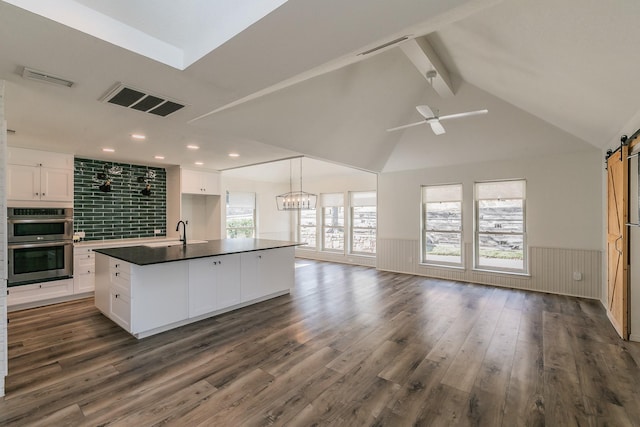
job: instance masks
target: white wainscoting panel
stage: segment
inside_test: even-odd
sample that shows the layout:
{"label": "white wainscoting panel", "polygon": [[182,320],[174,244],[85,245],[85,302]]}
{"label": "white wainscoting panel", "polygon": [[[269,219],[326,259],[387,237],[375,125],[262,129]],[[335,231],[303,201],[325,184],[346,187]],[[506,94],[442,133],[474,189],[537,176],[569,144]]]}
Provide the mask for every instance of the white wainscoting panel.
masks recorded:
{"label": "white wainscoting panel", "polygon": [[[428,266],[419,264],[420,250],[418,240],[387,239],[377,239],[377,269],[413,274],[450,280],[477,283],[505,287],[598,299],[601,297],[602,252],[595,250],[567,249],[536,247],[529,247],[529,275],[504,274],[473,270],[472,243],[465,244],[464,268],[449,268]],[[582,275],[581,280],[574,280],[573,275],[574,271]]]}
{"label": "white wainscoting panel", "polygon": [[325,252],[317,251],[296,249],[295,256],[298,258],[317,260],[364,266],[376,267],[376,257],[352,255],[347,255],[340,253]]}

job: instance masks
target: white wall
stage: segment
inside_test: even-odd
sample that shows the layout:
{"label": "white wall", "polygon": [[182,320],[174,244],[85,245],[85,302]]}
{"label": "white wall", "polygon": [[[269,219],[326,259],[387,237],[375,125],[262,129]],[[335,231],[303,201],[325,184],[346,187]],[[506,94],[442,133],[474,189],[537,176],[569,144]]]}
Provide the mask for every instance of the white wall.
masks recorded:
{"label": "white wall", "polygon": [[4,81],[0,80],[0,396],[4,396],[4,380],[7,373],[7,341],[8,337],[7,332],[6,289],[7,283],[7,262],[6,255],[7,251],[6,208],[6,153],[7,141],[6,124],[4,114]]}
{"label": "white wall", "polygon": [[[586,149],[569,154],[550,154],[544,157],[471,164],[440,168],[381,174],[378,181],[378,233],[379,239],[378,268],[454,279],[595,298],[601,298],[602,244],[601,171],[603,164],[600,149]],[[473,184],[477,181],[522,178],[527,180],[526,216],[528,245],[530,249],[529,265],[530,277],[472,272],[473,212]],[[420,186],[428,184],[457,183],[463,183],[463,217],[465,261],[465,271],[420,266],[419,240],[420,236]],[[582,281],[572,281],[573,271],[580,271],[584,277]]]}
{"label": "white wall", "polygon": [[[634,262],[634,259],[638,259],[637,253],[640,253],[640,227],[632,226],[629,229],[630,252],[629,256],[630,279],[629,288],[630,312],[630,340],[640,342],[640,262]],[[629,172],[630,196],[629,223],[640,223],[639,212],[640,207],[639,192],[638,165],[638,157],[633,157],[630,162]],[[603,294],[603,304],[606,304],[606,285]]]}
{"label": "white wall", "polygon": [[252,192],[256,193],[256,210],[258,238],[281,240],[294,240],[295,234],[291,226],[291,212],[278,211],[275,199],[277,195],[289,191],[289,185],[257,181],[231,177],[222,172],[221,177],[221,191],[222,233],[223,239],[226,235],[225,226],[226,196],[226,192]]}

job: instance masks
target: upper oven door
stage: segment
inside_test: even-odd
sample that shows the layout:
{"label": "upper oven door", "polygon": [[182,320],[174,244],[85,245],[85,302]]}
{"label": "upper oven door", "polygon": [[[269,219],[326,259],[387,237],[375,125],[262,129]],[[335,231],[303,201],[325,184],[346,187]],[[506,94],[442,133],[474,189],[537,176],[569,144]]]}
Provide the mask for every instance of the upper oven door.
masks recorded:
{"label": "upper oven door", "polygon": [[65,240],[73,240],[73,220],[69,218],[60,219],[8,219],[8,242],[12,243],[25,242],[31,242]]}

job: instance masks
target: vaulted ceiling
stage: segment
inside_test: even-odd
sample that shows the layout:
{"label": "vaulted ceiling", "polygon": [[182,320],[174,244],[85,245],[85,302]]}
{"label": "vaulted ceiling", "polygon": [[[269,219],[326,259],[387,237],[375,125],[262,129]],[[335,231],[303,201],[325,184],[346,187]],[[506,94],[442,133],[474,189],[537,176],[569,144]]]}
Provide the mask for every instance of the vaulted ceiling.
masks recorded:
{"label": "vaulted ceiling", "polygon": [[[640,1],[550,0],[287,0],[229,2],[208,0],[110,0],[61,0],[54,2],[0,1],[0,79],[6,80],[5,105],[10,145],[73,153],[80,156],[146,164],[180,164],[189,166],[200,160],[205,168],[222,170],[301,154],[374,172],[394,171],[603,148],[640,125],[640,106],[637,100],[640,34],[633,28],[640,19]],[[102,102],[102,97],[118,82],[186,103],[186,107],[164,118]],[[386,129],[422,119],[414,107],[424,103],[444,114],[488,108],[489,114],[443,122],[447,132],[436,137],[427,124],[393,132]],[[440,72],[433,86],[405,52],[415,38],[431,47],[424,60]],[[74,81],[70,88],[22,78],[25,66]],[[409,39],[362,56],[365,51],[405,36]],[[148,135],[144,143],[130,140],[133,132]],[[440,91],[446,75],[452,95]],[[200,146],[200,150],[187,150],[188,143]],[[116,149],[114,153],[103,153],[105,147]],[[241,157],[227,157],[233,151]]]}

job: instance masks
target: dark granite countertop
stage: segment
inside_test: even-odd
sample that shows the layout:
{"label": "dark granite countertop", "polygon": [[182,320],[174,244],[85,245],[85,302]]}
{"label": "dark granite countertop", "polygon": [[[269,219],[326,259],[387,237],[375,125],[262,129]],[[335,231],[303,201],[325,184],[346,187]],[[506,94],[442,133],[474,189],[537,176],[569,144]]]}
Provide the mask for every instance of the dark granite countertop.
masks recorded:
{"label": "dark granite countertop", "polygon": [[148,265],[208,257],[255,251],[303,245],[305,243],[263,239],[250,239],[233,239],[211,240],[204,243],[190,243],[185,246],[181,244],[165,247],[132,246],[116,248],[95,249],[96,252],[137,265]]}

